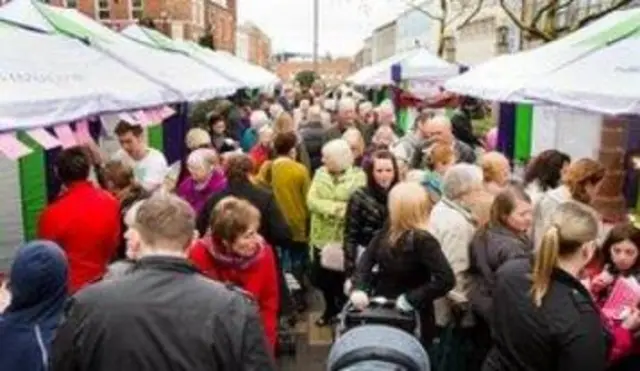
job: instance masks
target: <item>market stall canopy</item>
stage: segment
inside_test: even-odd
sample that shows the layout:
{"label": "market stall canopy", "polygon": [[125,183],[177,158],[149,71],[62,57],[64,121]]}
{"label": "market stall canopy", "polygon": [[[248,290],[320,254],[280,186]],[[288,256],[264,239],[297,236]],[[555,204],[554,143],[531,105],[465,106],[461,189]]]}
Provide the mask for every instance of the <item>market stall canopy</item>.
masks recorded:
{"label": "market stall canopy", "polygon": [[[444,85],[447,90],[460,94],[468,95],[490,100],[512,102],[524,102],[531,101],[531,97],[527,97],[526,88],[538,82],[545,82],[552,74],[561,69],[568,70],[579,60],[601,49],[610,42],[620,38],[620,32],[615,30],[623,24],[638,24],[638,9],[614,12],[569,35],[535,49],[521,52],[516,54],[497,57],[484,63],[457,77],[448,80]],[[582,79],[588,80],[593,78],[596,70],[590,74],[582,76]],[[595,37],[600,38],[600,43],[588,42]],[[616,89],[616,84],[612,82],[610,89]]]}
{"label": "market stall canopy", "polygon": [[176,97],[174,92],[152,82],[110,58],[106,58],[102,53],[86,46],[81,41],[58,35],[35,32],[0,22],[0,44],[8,47],[0,47],[0,132],[37,128],[57,123],[72,121],[103,113],[135,110],[172,102]]}
{"label": "market stall canopy", "polygon": [[359,86],[368,86],[373,87],[393,84],[392,78],[392,66],[399,65],[401,72],[401,79],[404,81],[419,80],[432,80],[443,81],[459,74],[459,66],[450,63],[440,58],[433,54],[425,48],[417,48],[401,53],[397,54],[375,64],[363,68],[351,76],[347,78],[347,81]]}
{"label": "market stall canopy", "polygon": [[624,11],[629,17],[612,28],[582,42],[598,46],[597,50],[570,64],[552,73],[547,77],[533,82],[524,89],[525,96],[550,103],[611,115],[630,114],[640,115],[640,9]]}
{"label": "market stall canopy", "polygon": [[[205,53],[211,55],[216,55],[226,60],[227,66],[236,65],[247,71],[248,76],[252,76],[252,78],[261,81],[267,81],[270,87],[273,87],[282,83],[280,78],[272,72],[260,66],[248,62],[226,51],[213,51],[205,48],[201,48]],[[189,42],[193,46],[197,46],[197,43]]]}
{"label": "market stall canopy", "polygon": [[151,80],[175,91],[178,95],[175,101],[199,101],[229,95],[239,88],[237,83],[230,80],[183,54],[164,50],[145,45],[118,33],[104,26],[74,9],[68,9],[50,6],[34,0],[14,0],[0,8],[0,19],[25,27],[51,33],[51,27],[57,32],[68,36],[87,41],[90,46],[113,58]]}
{"label": "market stall canopy", "polygon": [[122,31],[123,34],[140,42],[157,47],[169,50],[181,52],[200,62],[204,65],[245,87],[253,89],[271,90],[279,81],[275,75],[268,73],[261,69],[242,60],[231,60],[216,52],[192,42],[174,40],[155,30],[136,25],[130,25]]}

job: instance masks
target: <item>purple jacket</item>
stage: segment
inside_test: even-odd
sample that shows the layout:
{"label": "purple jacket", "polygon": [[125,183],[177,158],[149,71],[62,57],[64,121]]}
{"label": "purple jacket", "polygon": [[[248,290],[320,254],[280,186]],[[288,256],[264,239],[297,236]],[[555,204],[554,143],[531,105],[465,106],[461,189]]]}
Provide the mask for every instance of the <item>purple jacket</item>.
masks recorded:
{"label": "purple jacket", "polygon": [[197,185],[190,175],[181,182],[177,190],[177,194],[191,205],[198,214],[206,202],[212,195],[225,189],[227,185],[227,180],[223,173],[218,170],[214,170],[213,174],[207,184],[203,187]]}

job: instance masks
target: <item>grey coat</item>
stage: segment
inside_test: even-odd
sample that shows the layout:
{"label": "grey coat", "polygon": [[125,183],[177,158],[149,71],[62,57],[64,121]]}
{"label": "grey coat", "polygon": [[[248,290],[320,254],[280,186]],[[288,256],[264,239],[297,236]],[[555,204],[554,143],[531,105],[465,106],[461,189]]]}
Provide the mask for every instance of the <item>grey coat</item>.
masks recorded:
{"label": "grey coat", "polygon": [[514,259],[530,257],[532,253],[532,244],[528,238],[519,236],[505,227],[497,226],[478,232],[470,244],[469,257],[469,273],[471,281],[471,288],[468,295],[471,307],[475,314],[481,317],[488,324],[492,314],[493,292],[496,286],[496,272],[507,261]]}

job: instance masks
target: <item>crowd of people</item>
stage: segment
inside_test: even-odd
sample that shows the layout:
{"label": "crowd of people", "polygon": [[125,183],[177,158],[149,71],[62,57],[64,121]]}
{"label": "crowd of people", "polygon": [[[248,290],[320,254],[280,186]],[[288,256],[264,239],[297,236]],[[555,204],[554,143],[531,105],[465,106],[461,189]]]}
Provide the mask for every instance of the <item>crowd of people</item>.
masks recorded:
{"label": "crowd of people", "polygon": [[[59,152],[55,171],[64,187],[59,197],[45,208],[38,222],[38,239],[19,247],[5,286],[7,304],[0,318],[0,370],[106,371],[119,370],[272,370],[283,319],[305,311],[309,292],[316,289],[322,292],[324,311],[313,326],[331,326],[347,301],[363,310],[375,295],[392,299],[399,311],[418,311],[421,319],[420,340],[430,356],[435,370],[540,370],[638,370],[640,349],[633,333],[640,329],[640,310],[630,307],[613,315],[607,309],[616,288],[623,279],[640,277],[640,229],[630,222],[606,226],[591,204],[606,169],[594,159],[573,159],[558,150],[548,150],[531,159],[521,180],[513,174],[510,161],[487,141],[474,135],[470,115],[463,106],[450,118],[441,110],[423,109],[407,134],[398,128],[392,103],[385,101],[377,106],[348,96],[325,100],[317,85],[302,97],[288,87],[280,97],[268,97],[252,106],[236,107],[241,118],[231,120],[225,112],[211,112],[200,126],[192,128],[184,138],[188,148],[179,177],[170,177],[165,155],[147,145],[140,126],[121,121],[114,130],[122,149],[108,158],[95,147],[73,147]],[[301,288],[292,293],[283,272],[293,274]]]}

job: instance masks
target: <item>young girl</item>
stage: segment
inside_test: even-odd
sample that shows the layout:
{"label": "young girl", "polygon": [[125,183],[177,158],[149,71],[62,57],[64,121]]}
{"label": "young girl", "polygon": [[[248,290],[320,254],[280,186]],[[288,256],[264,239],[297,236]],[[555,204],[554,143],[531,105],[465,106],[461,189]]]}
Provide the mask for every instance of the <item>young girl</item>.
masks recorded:
{"label": "young girl", "polygon": [[[605,268],[589,282],[589,287],[596,301],[601,307],[605,305],[610,296],[616,281],[621,278],[632,277],[640,281],[640,229],[630,223],[618,225],[612,229],[602,248],[602,258]],[[640,368],[640,348],[636,342],[633,353],[625,356],[610,369],[615,371],[630,370],[636,370]],[[610,326],[615,327],[621,323],[630,322],[634,316],[638,317],[638,309],[634,308],[628,312],[624,321],[614,318],[606,318]]]}

